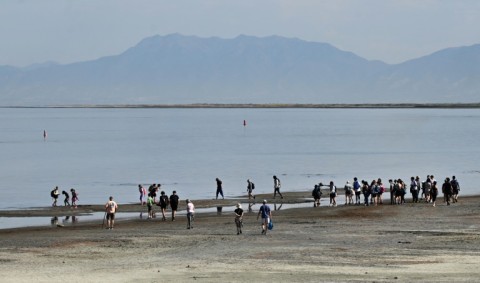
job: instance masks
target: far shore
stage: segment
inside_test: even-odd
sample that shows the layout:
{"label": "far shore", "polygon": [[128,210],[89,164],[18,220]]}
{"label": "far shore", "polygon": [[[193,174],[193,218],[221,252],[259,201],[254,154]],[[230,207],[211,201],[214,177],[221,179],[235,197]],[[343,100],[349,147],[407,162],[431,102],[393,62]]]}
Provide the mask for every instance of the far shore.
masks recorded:
{"label": "far shore", "polygon": [[120,109],[125,108],[209,108],[274,108],[316,108],[333,109],[364,108],[368,109],[409,108],[433,108],[437,109],[441,108],[448,109],[466,109],[470,108],[475,109],[480,108],[480,102],[478,103],[329,103],[325,104],[295,103],[206,103],[184,104],[76,104],[32,106],[17,106],[13,105],[9,106],[0,106],[0,108],[116,108]]}

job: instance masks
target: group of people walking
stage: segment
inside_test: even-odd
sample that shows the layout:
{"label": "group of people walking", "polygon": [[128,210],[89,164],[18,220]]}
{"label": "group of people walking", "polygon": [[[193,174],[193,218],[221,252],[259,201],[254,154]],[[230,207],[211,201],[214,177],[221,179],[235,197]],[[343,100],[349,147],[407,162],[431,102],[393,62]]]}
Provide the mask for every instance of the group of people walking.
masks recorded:
{"label": "group of people walking", "polygon": [[166,222],[166,210],[169,205],[172,211],[171,217],[171,221],[175,221],[175,218],[178,207],[179,201],[179,197],[174,189],[169,198],[166,194],[165,191],[161,191],[158,201],[156,197],[158,191],[161,186],[160,184],[153,184],[149,187],[148,192],[148,196],[145,203],[143,199],[146,192],[145,188],[140,184],[138,186],[140,194],[140,203],[143,205],[147,204],[148,214],[148,219],[155,218],[156,216],[154,207],[159,205],[162,215],[162,220]]}
{"label": "group of people walking", "polygon": [[[64,197],[64,206],[70,206],[74,208],[77,208],[78,194],[75,189],[71,188],[70,190],[71,196],[71,200],[72,202],[70,204],[70,196],[68,192],[64,190],[61,193]],[[56,207],[57,205],[58,199],[60,195],[60,190],[59,189],[57,185],[51,192],[51,196],[53,201],[52,203],[52,207]]]}
{"label": "group of people walking", "polygon": [[[406,203],[405,196],[408,190],[412,196],[412,203],[424,202],[436,205],[436,200],[439,193],[439,187],[434,175],[428,175],[423,182],[418,176],[411,177],[409,186],[401,179],[389,180],[388,190],[380,178],[372,180],[369,184],[366,180],[359,181],[357,177],[353,178],[353,182],[347,181],[344,186],[345,198],[345,205],[362,205],[361,197],[363,194],[363,205],[367,206],[383,204],[383,193],[390,192],[390,205],[400,205]],[[161,186],[160,184],[153,184],[149,186],[148,191],[139,183],[138,188],[140,195],[140,205],[147,205],[149,219],[155,218],[155,206],[159,206],[162,214],[162,220],[166,222],[166,210],[169,205],[171,209],[171,221],[175,221],[179,203],[179,197],[175,191],[168,197],[164,191],[160,191],[160,196],[157,201],[157,194]],[[445,178],[441,188],[444,198],[444,202],[449,205],[458,201],[460,186],[456,177]],[[312,194],[314,201],[314,207],[320,206],[320,201],[322,194],[322,188],[328,188],[330,206],[337,206],[337,188],[332,180],[327,186],[320,183],[315,185]],[[257,215],[257,221],[261,216],[262,234],[266,235],[268,230],[273,228],[272,211],[264,199]],[[107,229],[113,229],[115,216],[118,209],[117,204],[111,196],[105,206],[105,218],[107,222]],[[234,211],[235,216],[234,221],[236,225],[237,235],[242,234],[244,210],[239,202]],[[190,200],[186,198],[187,229],[192,229],[195,215],[195,206]],[[78,195],[73,187],[70,191],[72,196],[72,203],[70,204],[70,195],[65,191],[61,192],[65,196],[64,205],[76,207]],[[282,200],[283,196],[280,191],[281,185],[279,178],[273,175],[274,186],[273,199],[278,193]],[[253,192],[255,185],[249,178],[247,184],[248,200],[255,199]],[[53,200],[52,206],[56,207],[60,193],[57,185],[51,192]],[[216,200],[220,194],[224,198],[221,179],[216,178],[217,187]]]}
{"label": "group of people walking", "polygon": [[[274,182],[273,186],[274,190],[273,197],[275,199],[277,194],[279,195],[281,199],[283,199],[283,195],[280,191],[281,185],[280,179],[276,176],[274,174],[273,178],[273,182]],[[218,178],[215,179],[216,183],[216,199],[218,199],[220,194],[223,200],[224,199],[223,186],[223,181]],[[247,191],[248,199],[250,199],[248,200],[255,199],[255,195],[253,193],[254,188],[255,190],[255,185],[252,181],[251,179],[247,179]]]}
{"label": "group of people walking", "polygon": [[[389,190],[390,196],[390,205],[400,205],[406,203],[405,197],[408,191],[412,196],[412,202],[415,203],[422,201],[436,206],[436,200],[439,193],[439,186],[433,175],[427,175],[425,181],[421,181],[419,176],[411,177],[409,186],[401,179],[389,180],[388,190],[382,182],[381,178],[375,179],[370,182],[364,180],[360,181],[355,177],[352,183],[348,180],[344,186],[345,198],[345,205],[362,205],[361,197],[363,194],[363,205],[367,206],[372,205],[379,205],[383,204],[383,194]],[[460,190],[460,186],[455,176],[451,178],[447,177],[444,181],[441,188],[444,198],[444,202],[448,205],[458,201],[458,195]],[[337,189],[332,180],[329,185],[325,186],[321,183],[315,185],[311,195],[314,199],[314,207],[319,206],[322,193],[321,189],[326,186],[329,191],[330,206],[336,206]]]}

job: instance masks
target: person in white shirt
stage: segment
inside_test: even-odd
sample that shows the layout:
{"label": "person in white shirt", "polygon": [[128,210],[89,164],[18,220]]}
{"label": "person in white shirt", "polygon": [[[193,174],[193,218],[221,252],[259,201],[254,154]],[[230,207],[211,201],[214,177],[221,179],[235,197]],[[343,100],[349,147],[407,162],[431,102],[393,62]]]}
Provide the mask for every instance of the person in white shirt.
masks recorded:
{"label": "person in white shirt", "polygon": [[186,200],[187,208],[187,229],[193,229],[194,212],[194,206],[192,202],[188,199]]}

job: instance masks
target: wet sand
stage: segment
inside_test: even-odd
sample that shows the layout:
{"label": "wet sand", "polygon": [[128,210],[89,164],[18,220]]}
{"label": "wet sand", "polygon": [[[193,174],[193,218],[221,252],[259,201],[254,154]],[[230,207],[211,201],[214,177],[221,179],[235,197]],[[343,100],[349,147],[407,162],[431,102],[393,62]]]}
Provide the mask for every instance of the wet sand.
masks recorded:
{"label": "wet sand", "polygon": [[[476,282],[480,276],[480,235],[479,228],[480,196],[461,197],[458,203],[448,206],[439,200],[436,207],[423,203],[399,205],[360,206],[314,207],[309,192],[284,193],[283,203],[308,203],[310,207],[273,210],[274,229],[266,235],[261,235],[260,222],[256,220],[259,204],[250,213],[246,207],[243,234],[237,235],[232,212],[196,214],[194,229],[186,230],[186,216],[178,216],[176,221],[161,221],[161,217],[151,220],[134,218],[117,221],[114,230],[103,229],[101,221],[83,222],[70,226],[59,227],[55,226],[21,228],[0,230],[0,272],[3,282],[102,282],[114,280],[118,282],[247,282]],[[0,216],[50,216],[69,209],[57,207],[19,211],[2,211]],[[192,200],[197,208],[224,206],[233,207],[236,202],[248,202],[243,198],[232,200]],[[141,212],[147,209],[137,204],[120,205],[120,211]],[[85,206],[78,207],[77,213],[103,211],[102,206]],[[277,209],[281,202],[277,199]]]}

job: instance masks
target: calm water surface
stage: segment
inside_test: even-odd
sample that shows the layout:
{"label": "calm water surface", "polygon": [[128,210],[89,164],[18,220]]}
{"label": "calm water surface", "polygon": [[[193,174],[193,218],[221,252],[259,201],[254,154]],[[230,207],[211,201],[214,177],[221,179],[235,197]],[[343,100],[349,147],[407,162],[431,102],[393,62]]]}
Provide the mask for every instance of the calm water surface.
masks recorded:
{"label": "calm water surface", "polygon": [[[315,183],[333,181],[341,187],[355,176],[367,180],[380,177],[386,181],[390,178],[409,180],[410,176],[417,175],[424,179],[427,174],[434,174],[439,182],[447,176],[456,175],[462,187],[461,194],[477,194],[476,184],[480,170],[478,163],[480,159],[480,110],[420,109],[0,109],[0,209],[50,206],[50,192],[55,185],[64,191],[74,187],[79,193],[79,204],[103,204],[111,194],[120,203],[134,202],[138,200],[137,184],[161,183],[168,195],[175,189],[182,199],[214,198],[216,177],[223,180],[226,198],[245,194],[248,177],[256,183],[256,193],[273,192],[273,174],[281,178],[283,191],[311,189]],[[48,138],[44,142],[42,130],[47,130]],[[248,126],[242,126],[245,119]]]}

